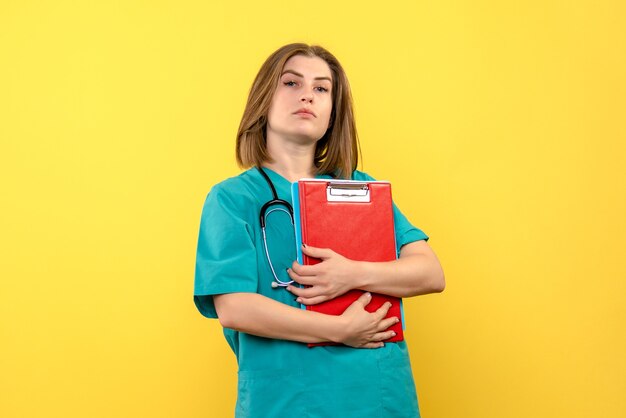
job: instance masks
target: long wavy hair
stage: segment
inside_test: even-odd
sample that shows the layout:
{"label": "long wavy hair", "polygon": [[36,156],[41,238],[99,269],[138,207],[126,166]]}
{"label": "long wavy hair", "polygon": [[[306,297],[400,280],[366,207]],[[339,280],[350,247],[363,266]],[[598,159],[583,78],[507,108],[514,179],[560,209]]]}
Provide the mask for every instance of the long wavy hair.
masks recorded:
{"label": "long wavy hair", "polygon": [[317,141],[314,156],[314,164],[317,168],[317,174],[331,174],[339,178],[350,178],[358,163],[360,149],[354,116],[350,86],[345,72],[337,59],[328,51],[320,46],[295,43],[283,46],[270,55],[260,69],[252,85],[238,131],[236,143],[236,154],[237,162],[241,168],[248,168],[272,161],[266,146],[266,134],[267,118],[273,97],[285,64],[291,57],[298,55],[322,58],[328,65],[332,74],[332,109],[329,126],[323,137]]}

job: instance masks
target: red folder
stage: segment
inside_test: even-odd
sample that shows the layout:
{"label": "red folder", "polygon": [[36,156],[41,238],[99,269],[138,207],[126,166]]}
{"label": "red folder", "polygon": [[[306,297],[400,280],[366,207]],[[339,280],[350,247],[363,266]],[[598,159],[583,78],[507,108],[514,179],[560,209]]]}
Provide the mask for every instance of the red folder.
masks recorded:
{"label": "red folder", "polygon": [[[378,262],[395,260],[397,256],[390,182],[373,181],[368,182],[340,180],[303,179],[293,185],[294,208],[299,262],[305,265],[316,265],[320,260],[301,254],[300,243],[320,248],[329,248],[345,257],[353,260]],[[385,342],[403,341],[403,335],[401,299],[385,295],[372,293],[372,299],[365,309],[370,312],[377,310],[387,301],[393,303],[386,317],[397,316],[401,321],[388,329],[396,332],[395,336]],[[306,306],[306,309],[332,315],[341,315],[349,305],[364,292],[360,290],[353,290],[334,299],[319,304]],[[308,344],[310,345],[329,345],[333,343]]]}

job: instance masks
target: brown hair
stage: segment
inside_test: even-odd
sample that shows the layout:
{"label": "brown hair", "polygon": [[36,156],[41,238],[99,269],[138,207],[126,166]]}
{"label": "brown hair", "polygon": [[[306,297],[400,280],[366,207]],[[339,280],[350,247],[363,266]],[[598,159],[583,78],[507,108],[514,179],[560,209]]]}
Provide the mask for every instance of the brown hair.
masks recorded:
{"label": "brown hair", "polygon": [[317,168],[317,174],[332,174],[340,178],[350,178],[352,173],[356,169],[360,150],[353,111],[351,92],[347,77],[338,60],[329,52],[321,46],[294,43],[283,46],[270,55],[260,69],[252,85],[242,119],[237,133],[236,148],[237,163],[243,168],[261,166],[263,162],[271,160],[266,148],[266,137],[267,115],[284,66],[287,60],[296,55],[322,58],[328,65],[332,74],[332,110],[328,129],[322,138],[317,141],[314,157],[314,163]]}

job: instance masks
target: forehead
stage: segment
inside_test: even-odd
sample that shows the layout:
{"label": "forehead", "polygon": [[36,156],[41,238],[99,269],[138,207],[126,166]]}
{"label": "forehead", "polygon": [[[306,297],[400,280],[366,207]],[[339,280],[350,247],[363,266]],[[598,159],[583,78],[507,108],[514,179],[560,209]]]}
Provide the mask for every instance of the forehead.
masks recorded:
{"label": "forehead", "polygon": [[288,59],[285,64],[282,71],[291,70],[301,74],[305,77],[315,78],[320,77],[328,77],[332,79],[332,73],[329,66],[322,58],[316,56],[310,57],[301,55],[297,55]]}

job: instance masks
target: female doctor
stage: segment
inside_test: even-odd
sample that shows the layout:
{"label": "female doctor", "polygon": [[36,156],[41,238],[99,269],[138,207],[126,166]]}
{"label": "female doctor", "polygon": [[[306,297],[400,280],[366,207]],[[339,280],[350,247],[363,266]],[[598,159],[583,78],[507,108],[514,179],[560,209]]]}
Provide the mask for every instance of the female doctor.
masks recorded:
{"label": "female doctor", "polygon": [[[313,267],[297,264],[292,220],[284,203],[273,204],[264,211],[265,235],[261,228],[260,211],[267,202],[276,198],[291,202],[291,183],[301,178],[344,178],[358,180],[374,180],[370,176],[357,170],[358,143],[349,84],[343,69],[335,57],[322,47],[303,44],[289,44],[278,49],[266,60],[253,83],[237,136],[236,150],[238,163],[248,171],[212,186],[203,207],[197,252],[194,300],[200,312],[210,318],[219,318],[226,338],[238,360],[238,394],[235,417],[408,417],[420,417],[406,342],[382,343],[394,334],[387,330],[399,318],[385,318],[389,306],[385,305],[371,314],[364,309],[370,300],[369,291],[403,298],[442,291],[445,285],[443,271],[423,232],[411,224],[394,205],[394,222],[399,258],[395,261],[374,263],[349,260],[329,249],[303,246],[303,253],[323,261]],[[340,316],[332,316],[301,309],[299,304],[311,305],[336,297],[352,289],[367,291]],[[306,343],[335,342],[341,344],[308,348]]]}

